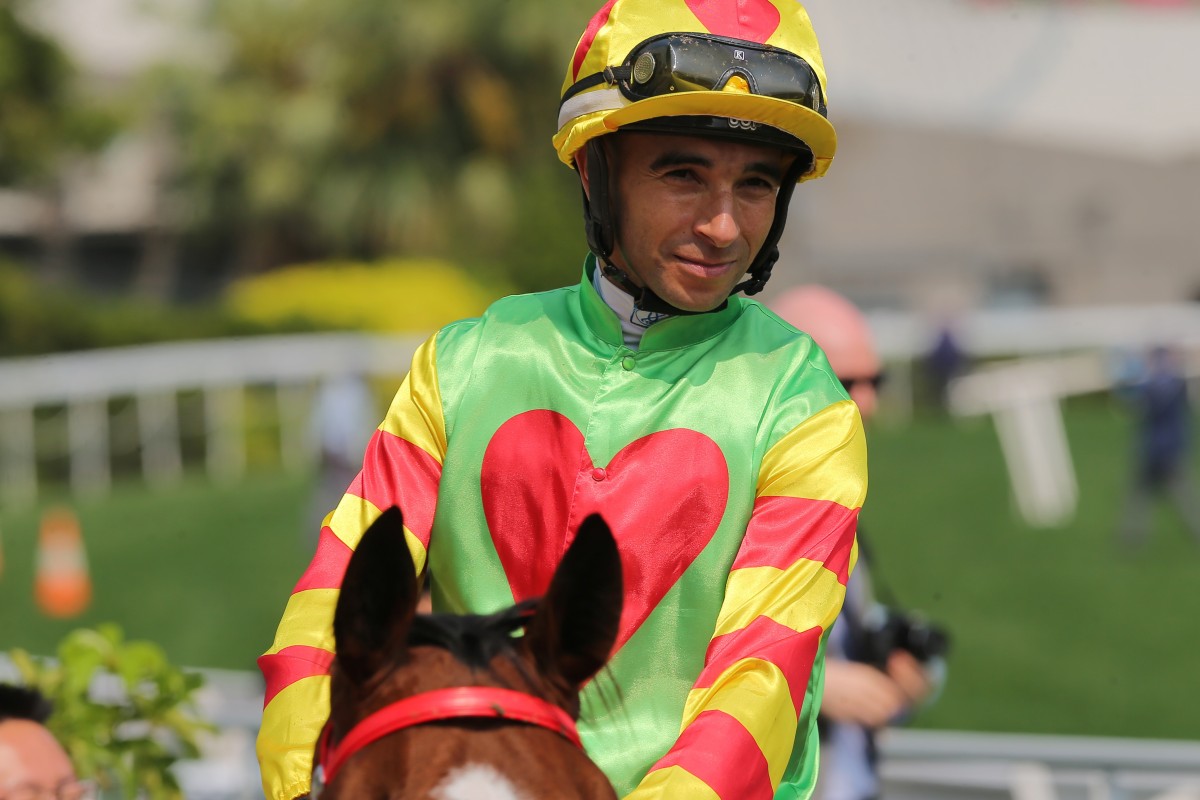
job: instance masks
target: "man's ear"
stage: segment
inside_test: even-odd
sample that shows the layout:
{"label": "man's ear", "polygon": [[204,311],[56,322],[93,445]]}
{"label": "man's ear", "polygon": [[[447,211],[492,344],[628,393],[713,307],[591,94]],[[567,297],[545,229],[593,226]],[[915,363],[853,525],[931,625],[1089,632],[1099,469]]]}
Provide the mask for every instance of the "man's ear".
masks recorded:
{"label": "man's ear", "polygon": [[588,171],[587,148],[586,146],[579,149],[576,153],[574,159],[575,159],[576,169],[579,174],[585,196],[590,200],[591,196],[590,189],[590,177]]}

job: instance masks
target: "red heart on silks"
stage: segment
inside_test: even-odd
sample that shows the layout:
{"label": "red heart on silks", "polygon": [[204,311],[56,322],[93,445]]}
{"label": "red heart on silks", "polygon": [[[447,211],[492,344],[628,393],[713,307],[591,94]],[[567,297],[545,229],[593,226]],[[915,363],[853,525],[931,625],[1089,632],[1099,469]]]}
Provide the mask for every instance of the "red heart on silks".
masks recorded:
{"label": "red heart on silks", "polygon": [[687,6],[711,34],[764,43],[778,28],[780,21],[780,13],[777,7],[768,0],[739,0],[735,3],[730,3],[726,0],[685,0]]}
{"label": "red heart on silks", "polygon": [[604,468],[593,465],[583,435],[568,418],[551,410],[533,410],[517,415],[500,426],[486,448],[482,465],[481,490],[486,521],[516,601],[545,594],[556,568],[581,523],[590,513],[600,512],[612,530],[621,558],[625,589],[620,628],[614,652],[627,641],[711,540],[725,511],[729,488],[728,469],[723,453],[713,440],[699,432],[677,428],[649,434],[623,447]]}

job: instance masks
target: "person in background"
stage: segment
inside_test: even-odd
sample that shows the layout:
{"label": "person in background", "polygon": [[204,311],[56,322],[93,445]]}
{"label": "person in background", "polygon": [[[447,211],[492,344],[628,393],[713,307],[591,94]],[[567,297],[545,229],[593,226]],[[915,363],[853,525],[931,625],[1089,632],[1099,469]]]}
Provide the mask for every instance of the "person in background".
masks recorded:
{"label": "person in background", "polygon": [[966,355],[959,343],[949,322],[939,325],[933,343],[923,361],[924,373],[929,385],[930,399],[941,413],[946,413],[949,409],[949,389],[953,380],[963,373],[967,365]]}
{"label": "person in background", "polygon": [[1124,545],[1131,548],[1142,546],[1149,535],[1154,498],[1162,494],[1169,499],[1196,543],[1200,545],[1200,498],[1196,491],[1189,466],[1190,450],[1191,405],[1182,366],[1182,355],[1177,348],[1161,345],[1150,349],[1143,375],[1118,387],[1118,394],[1127,400],[1136,415],[1136,452],[1134,456],[1134,471],[1120,524],[1119,537]]}
{"label": "person in background", "polygon": [[[884,609],[877,601],[871,574],[871,552],[860,528],[858,532],[860,560],[848,583],[846,600],[827,644],[824,688],[821,709],[821,763],[815,798],[822,800],[867,800],[881,796],[875,742],[876,731],[903,718],[916,707],[928,701],[941,678],[941,660],[938,656],[925,663],[904,647],[891,646],[879,618]],[[784,319],[811,336],[824,351],[836,375],[859,408],[865,423],[875,414],[884,373],[868,323],[859,309],[843,296],[823,286],[807,285],[788,290],[772,307]]]}
{"label": "person in background", "polygon": [[553,145],[561,162],[578,174],[589,253],[569,287],[497,300],[479,318],[452,323],[425,341],[368,448],[362,471],[325,523],[312,565],[296,585],[272,645],[260,660],[268,689],[257,751],[269,800],[288,800],[309,791],[315,741],[328,715],[333,612],[346,562],[366,527],[392,504],[403,510],[406,541],[419,571],[432,570],[432,605],[438,613],[490,613],[545,591],[554,566],[584,515],[601,512],[615,534],[625,573],[625,613],[604,678],[584,687],[579,728],[587,751],[623,797],[638,800],[807,800],[817,768],[817,718],[826,634],[841,607],[856,551],[853,531],[866,490],[866,448],[860,415],[813,342],[752,298],[772,274],[792,190],[829,169],[837,143],[826,109],[825,73],[813,25],[797,0],[610,0],[590,19],[566,67]]}
{"label": "person in background", "polygon": [[96,797],[94,783],[78,780],[68,755],[45,725],[52,708],[44,696],[34,689],[0,684],[0,800],[91,800]]}
{"label": "person in background", "polygon": [[347,372],[329,376],[320,386],[315,396],[310,419],[309,437],[319,459],[310,515],[304,519],[304,545],[308,552],[313,548],[325,516],[340,500],[346,488],[358,472],[378,414],[367,380],[361,373]]}

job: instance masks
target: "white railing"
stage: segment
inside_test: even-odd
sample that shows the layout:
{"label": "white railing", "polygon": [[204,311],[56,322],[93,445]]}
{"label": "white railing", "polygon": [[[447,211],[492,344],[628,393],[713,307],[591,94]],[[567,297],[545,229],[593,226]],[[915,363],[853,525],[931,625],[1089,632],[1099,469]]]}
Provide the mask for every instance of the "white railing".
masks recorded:
{"label": "white railing", "polygon": [[264,386],[272,392],[279,422],[281,462],[306,466],[313,459],[307,420],[315,384],[349,374],[403,376],[421,336],[372,336],[352,334],[320,334],[170,343],[0,360],[0,500],[13,505],[28,505],[38,493],[38,459],[45,446],[38,438],[38,415],[50,411],[61,417],[72,491],[83,493],[103,493],[111,482],[111,439],[109,403],[114,398],[132,398],[136,421],[131,448],[138,452],[145,481],[151,484],[172,483],[182,476],[180,393],[198,392],[202,399],[201,419],[189,421],[202,429],[207,470],[216,480],[235,480],[245,468],[245,392],[248,386]]}
{"label": "white railing", "polygon": [[[879,740],[886,800],[1200,800],[1200,742],[1084,736],[1062,736],[934,730],[888,729]],[[191,800],[242,800],[261,796],[253,748],[262,700],[262,681],[256,673],[205,671],[206,684],[198,699],[201,713],[219,726],[220,733],[205,742],[203,760],[182,763],[176,770]]]}
{"label": "white railing", "polygon": [[887,800],[1008,800],[1200,800],[1200,741],[1187,741],[893,729],[881,736],[882,772]]}
{"label": "white railing", "polygon": [[[262,387],[273,400],[283,464],[304,467],[312,463],[313,449],[307,423],[315,386],[344,374],[402,377],[422,336],[313,334],[174,343],[0,360],[0,503],[25,506],[37,499],[39,462],[49,447],[65,458],[72,492],[101,494],[111,484],[111,442],[124,432],[124,448],[137,454],[145,480],[153,485],[174,483],[182,475],[181,422],[203,438],[205,467],[215,480],[235,480],[246,467],[246,388]],[[1067,394],[1104,390],[1110,379],[1107,361],[1115,351],[1135,352],[1152,344],[1170,342],[1200,356],[1200,303],[1147,306],[977,311],[957,319],[953,330],[970,358],[1022,357],[1023,363],[1012,371],[966,376],[952,394],[956,413],[994,415],[1020,508],[1031,524],[1053,526],[1068,518],[1075,505],[1074,477],[1057,402]],[[912,403],[912,366],[931,346],[937,329],[931,320],[913,314],[880,312],[867,315],[882,354],[898,373],[889,397],[900,410]],[[131,398],[125,412],[136,418],[117,431],[108,404],[116,398]],[[191,391],[202,399],[186,419],[180,420],[181,397]]]}

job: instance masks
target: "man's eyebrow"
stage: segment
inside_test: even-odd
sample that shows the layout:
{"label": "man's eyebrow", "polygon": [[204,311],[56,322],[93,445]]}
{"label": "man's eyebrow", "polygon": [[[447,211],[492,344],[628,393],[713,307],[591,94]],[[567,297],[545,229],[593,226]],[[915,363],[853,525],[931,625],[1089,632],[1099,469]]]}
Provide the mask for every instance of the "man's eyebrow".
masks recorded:
{"label": "man's eyebrow", "polygon": [[[714,166],[713,160],[700,154],[684,151],[669,151],[656,158],[650,165],[651,170],[657,172],[681,167],[694,166],[709,168]],[[783,170],[779,164],[771,161],[755,161],[746,165],[744,172],[748,174],[756,174],[764,176],[778,182],[782,180]]]}
{"label": "man's eyebrow", "polygon": [[713,160],[698,154],[685,151],[669,151],[662,154],[651,163],[651,170],[658,171],[685,166],[698,166],[708,168],[713,166]]}
{"label": "man's eyebrow", "polygon": [[765,176],[777,182],[782,181],[784,172],[782,167],[778,163],[765,161],[749,163],[746,168],[746,173],[753,173]]}

